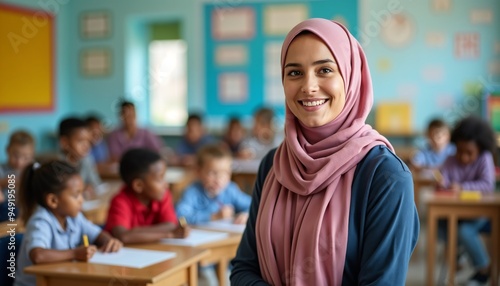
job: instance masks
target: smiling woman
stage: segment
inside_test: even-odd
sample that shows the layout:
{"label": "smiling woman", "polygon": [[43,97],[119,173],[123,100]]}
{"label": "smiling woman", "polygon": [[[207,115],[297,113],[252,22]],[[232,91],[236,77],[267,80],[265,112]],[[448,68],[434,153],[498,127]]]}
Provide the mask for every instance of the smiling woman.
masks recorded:
{"label": "smiling woman", "polygon": [[253,285],[260,282],[273,285],[358,285],[362,284],[393,285],[404,285],[408,263],[418,237],[419,223],[414,201],[412,176],[406,165],[395,155],[389,141],[365,123],[373,102],[373,94],[368,64],[361,46],[344,26],[325,19],[309,19],[295,26],[286,37],[281,52],[282,77],[286,102],[285,141],[264,158],[258,173],[248,220],[233,266],[231,282],[236,285]]}

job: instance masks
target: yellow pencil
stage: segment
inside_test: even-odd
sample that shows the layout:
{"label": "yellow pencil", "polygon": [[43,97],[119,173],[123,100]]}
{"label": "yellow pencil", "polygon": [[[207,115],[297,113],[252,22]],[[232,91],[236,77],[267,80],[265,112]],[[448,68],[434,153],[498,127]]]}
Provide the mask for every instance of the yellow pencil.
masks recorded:
{"label": "yellow pencil", "polygon": [[441,182],[443,179],[443,177],[441,173],[438,169],[436,169],[433,171],[433,175],[435,179],[437,182]]}
{"label": "yellow pencil", "polygon": [[88,247],[89,245],[88,237],[85,233],[83,236],[83,242],[85,247]]}
{"label": "yellow pencil", "polygon": [[182,228],[185,228],[187,226],[187,222],[185,218],[186,217],[180,217],[179,219],[179,223]]}

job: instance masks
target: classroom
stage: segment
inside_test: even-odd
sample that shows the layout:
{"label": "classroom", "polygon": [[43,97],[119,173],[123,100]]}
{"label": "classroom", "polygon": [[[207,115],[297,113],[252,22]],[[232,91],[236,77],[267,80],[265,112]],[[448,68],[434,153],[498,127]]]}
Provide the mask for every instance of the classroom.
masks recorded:
{"label": "classroom", "polygon": [[500,0],[425,0],[336,1],[330,0],[85,0],[0,0],[0,268],[0,285],[42,285],[116,285],[244,285],[252,283],[314,285],[358,285],[375,281],[387,285],[500,285]]}

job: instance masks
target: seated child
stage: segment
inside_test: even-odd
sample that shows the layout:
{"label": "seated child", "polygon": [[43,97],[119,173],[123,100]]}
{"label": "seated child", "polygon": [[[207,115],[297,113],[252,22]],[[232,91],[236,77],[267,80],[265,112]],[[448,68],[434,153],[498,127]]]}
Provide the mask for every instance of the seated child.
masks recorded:
{"label": "seated child", "polygon": [[230,150],[233,156],[237,156],[241,149],[242,143],[245,137],[246,131],[241,122],[237,117],[232,117],[229,121],[225,133],[223,137],[223,141],[227,146]]}
{"label": "seated child", "polygon": [[176,206],[177,215],[185,217],[188,223],[193,224],[201,224],[214,220],[234,218],[234,223],[245,224],[248,217],[248,212],[252,198],[247,194],[241,191],[237,185],[230,181],[232,172],[231,166],[232,162],[232,158],[230,152],[222,146],[218,145],[207,145],[201,149],[197,154],[197,168],[198,180],[188,187],[186,189]]}
{"label": "seated child", "polygon": [[23,169],[34,160],[35,146],[35,140],[28,131],[18,130],[11,134],[6,150],[7,154],[7,162],[0,165],[0,221],[5,221],[9,219],[9,213],[17,216],[17,207],[12,208],[12,203],[10,209],[15,211],[11,212],[9,210],[9,200],[15,200],[15,193],[13,193],[12,189],[8,189],[9,182],[18,181]]}
{"label": "seated child", "polygon": [[[468,117],[461,120],[454,129],[451,135],[451,141],[457,146],[456,155],[448,158],[441,168],[442,179],[439,183],[441,187],[449,190],[453,192],[458,192],[462,190],[470,190],[485,193],[493,193],[495,185],[495,169],[493,157],[493,153],[496,148],[496,142],[494,132],[488,123],[482,119],[477,117]],[[469,279],[480,284],[476,285],[483,285],[488,280],[491,266],[490,259],[481,239],[479,232],[489,221],[485,218],[461,220],[458,225],[458,241],[464,248],[466,252],[472,260],[473,265],[477,272]],[[440,237],[446,236],[446,224],[440,223],[439,227],[440,233]]]}
{"label": "seated child", "polygon": [[121,177],[125,184],[118,194],[112,199],[105,228],[124,243],[139,243],[154,242],[164,238],[183,238],[189,234],[189,228],[178,225],[171,196],[165,179],[166,163],[157,152],[143,148],[127,150],[121,158],[119,171]]}
{"label": "seated child", "polygon": [[450,131],[446,123],[439,119],[433,119],[429,124],[426,132],[427,140],[428,141],[425,148],[419,149],[413,156],[410,161],[412,166],[417,169],[421,169],[425,168],[432,169],[439,168],[449,156],[455,155],[455,146],[450,143]]}
{"label": "seated child", "polygon": [[61,121],[59,127],[59,142],[62,153],[59,157],[74,166],[79,171],[84,183],[84,197],[87,199],[95,197],[97,188],[101,183],[95,164],[89,153],[91,146],[91,135],[86,122],[80,119],[72,117],[70,117]]}
{"label": "seated child", "polygon": [[259,160],[263,158],[269,151],[279,145],[278,139],[273,128],[273,123],[274,113],[272,109],[266,108],[259,108],[254,114],[254,121],[251,136],[243,141],[241,145],[242,145],[237,157],[242,159]]}
{"label": "seated child", "polygon": [[[22,206],[22,220],[27,224],[17,259],[16,277],[14,285],[19,286],[36,285],[35,276],[24,273],[23,268],[34,264],[50,263],[75,260],[88,261],[97,250],[97,245],[104,252],[117,252],[122,246],[121,242],[113,238],[106,232],[86,219],[81,212],[83,201],[83,182],[76,168],[64,161],[51,161],[40,166],[37,162],[27,167],[23,174],[20,191],[20,202]],[[83,235],[88,236],[88,241],[94,245],[84,246]]]}
{"label": "seated child", "polygon": [[109,153],[106,141],[104,139],[104,132],[103,127],[100,120],[97,116],[88,116],[85,121],[87,123],[89,130],[91,134],[91,147],[90,154],[94,160],[96,164],[106,163],[110,160]]}
{"label": "seated child", "polygon": [[214,142],[212,136],[206,134],[201,115],[197,114],[190,114],[186,122],[184,134],[182,139],[177,146],[175,150],[178,156],[177,161],[178,164],[188,166],[193,166],[195,162],[195,156],[197,151],[203,146],[210,143]]}

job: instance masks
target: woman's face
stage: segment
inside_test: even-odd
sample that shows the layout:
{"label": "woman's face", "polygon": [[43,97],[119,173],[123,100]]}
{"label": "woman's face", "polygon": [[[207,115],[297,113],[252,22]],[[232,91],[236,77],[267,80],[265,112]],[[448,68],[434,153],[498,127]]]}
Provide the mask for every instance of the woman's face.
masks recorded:
{"label": "woman's face", "polygon": [[335,119],[340,113],[345,105],[345,93],[344,82],[338,66],[332,53],[322,40],[313,34],[304,34],[295,38],[290,45],[285,60],[283,85],[286,99],[286,104],[294,115],[305,125],[309,127],[316,127],[324,125]]}

